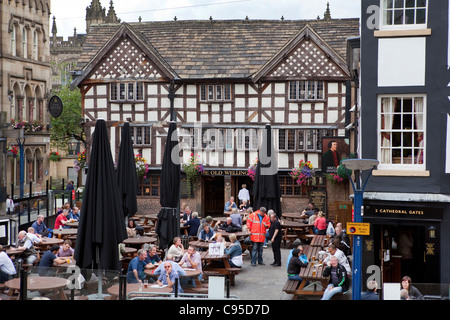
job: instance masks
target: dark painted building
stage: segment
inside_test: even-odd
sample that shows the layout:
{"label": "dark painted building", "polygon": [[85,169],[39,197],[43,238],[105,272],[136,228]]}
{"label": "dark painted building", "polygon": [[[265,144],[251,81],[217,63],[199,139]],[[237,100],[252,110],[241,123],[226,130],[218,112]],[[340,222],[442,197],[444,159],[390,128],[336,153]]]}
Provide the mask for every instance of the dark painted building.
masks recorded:
{"label": "dark painted building", "polygon": [[[400,281],[402,276],[409,275],[415,283],[449,283],[450,241],[450,156],[448,152],[450,145],[450,122],[448,54],[449,30],[448,22],[449,12],[449,1],[418,1],[362,0],[360,86],[360,129],[359,138],[361,158],[377,159],[380,163],[370,179],[364,196],[363,221],[371,224],[371,235],[364,238],[363,247],[363,272],[371,265],[377,265],[381,267],[383,283]],[[365,280],[371,274],[365,274]]]}

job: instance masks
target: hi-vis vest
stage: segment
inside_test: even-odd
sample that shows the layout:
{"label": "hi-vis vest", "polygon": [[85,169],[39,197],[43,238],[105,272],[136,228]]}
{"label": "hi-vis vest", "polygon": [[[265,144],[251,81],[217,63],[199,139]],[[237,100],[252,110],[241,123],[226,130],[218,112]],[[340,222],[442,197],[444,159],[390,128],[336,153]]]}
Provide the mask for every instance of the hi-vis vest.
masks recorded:
{"label": "hi-vis vest", "polygon": [[267,231],[269,229],[270,225],[270,220],[268,216],[266,215],[265,214],[261,221],[260,219],[259,212],[259,210],[253,213],[248,217],[247,222],[247,228],[250,233],[250,240],[254,242],[264,242]]}

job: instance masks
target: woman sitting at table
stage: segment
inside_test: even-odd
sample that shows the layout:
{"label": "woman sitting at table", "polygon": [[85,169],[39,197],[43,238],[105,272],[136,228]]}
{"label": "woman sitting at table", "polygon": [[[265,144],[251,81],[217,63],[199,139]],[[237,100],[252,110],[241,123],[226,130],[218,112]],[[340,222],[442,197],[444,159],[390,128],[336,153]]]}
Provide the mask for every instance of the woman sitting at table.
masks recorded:
{"label": "woman sitting at table", "polygon": [[185,253],[185,250],[182,244],[181,238],[179,236],[175,236],[173,240],[173,244],[171,246],[168,251],[168,254],[172,255],[174,257],[174,261],[179,262]]}
{"label": "woman sitting at table", "polygon": [[138,236],[136,235],[142,235],[144,230],[143,229],[143,228],[137,225],[135,220],[134,219],[130,219],[128,222],[127,227],[127,233],[129,238],[134,238]]}
{"label": "woman sitting at table", "polygon": [[299,255],[303,253],[300,249],[296,248],[292,250],[292,257],[289,261],[287,271],[287,275],[289,280],[296,280],[301,282],[304,280],[299,276],[302,267],[307,267],[307,263],[304,263],[299,257]]}
{"label": "woman sitting at table", "polygon": [[229,263],[231,267],[237,267],[241,268],[243,266],[242,251],[242,247],[235,234],[231,234],[229,235],[230,245],[225,249],[224,253],[230,256]]}
{"label": "woman sitting at table", "polygon": [[313,230],[315,234],[320,235],[325,235],[326,233],[327,226],[326,219],[324,216],[323,212],[320,211],[317,215],[317,217],[314,222],[314,225]]}

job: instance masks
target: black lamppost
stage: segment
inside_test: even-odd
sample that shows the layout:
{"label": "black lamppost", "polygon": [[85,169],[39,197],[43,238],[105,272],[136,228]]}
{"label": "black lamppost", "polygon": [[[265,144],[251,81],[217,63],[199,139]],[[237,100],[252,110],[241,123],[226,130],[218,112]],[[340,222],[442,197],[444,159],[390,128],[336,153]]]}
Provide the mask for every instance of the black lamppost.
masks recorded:
{"label": "black lamppost", "polygon": [[24,129],[20,129],[19,134],[16,140],[19,148],[20,154],[20,198],[24,198],[24,163],[24,146],[26,138],[24,135]]}

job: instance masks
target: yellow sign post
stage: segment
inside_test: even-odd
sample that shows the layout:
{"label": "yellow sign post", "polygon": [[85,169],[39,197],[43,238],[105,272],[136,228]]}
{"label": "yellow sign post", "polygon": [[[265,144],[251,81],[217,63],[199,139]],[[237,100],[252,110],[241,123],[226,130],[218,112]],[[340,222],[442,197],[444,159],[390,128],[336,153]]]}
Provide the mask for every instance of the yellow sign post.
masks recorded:
{"label": "yellow sign post", "polygon": [[368,223],[354,223],[348,222],[347,225],[347,233],[353,235],[370,235],[370,224]]}

